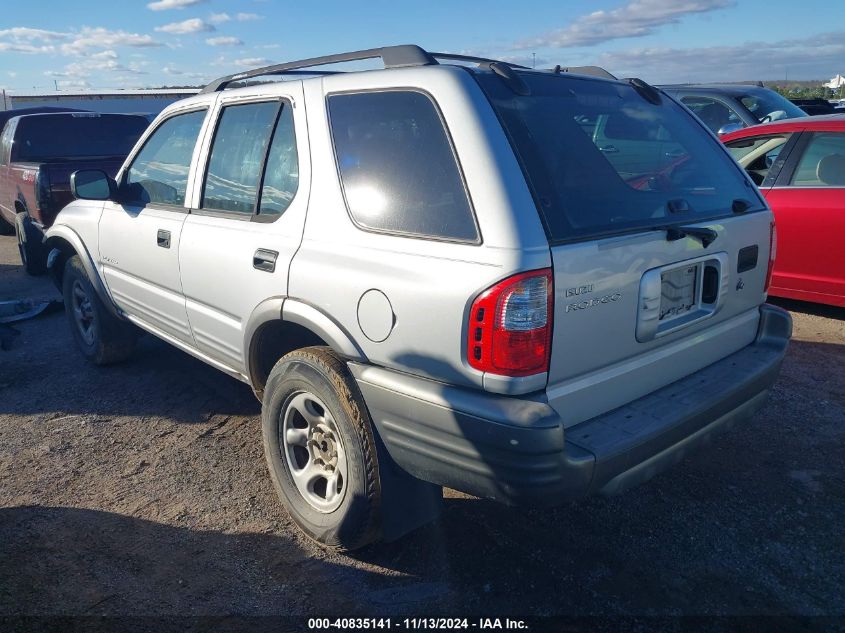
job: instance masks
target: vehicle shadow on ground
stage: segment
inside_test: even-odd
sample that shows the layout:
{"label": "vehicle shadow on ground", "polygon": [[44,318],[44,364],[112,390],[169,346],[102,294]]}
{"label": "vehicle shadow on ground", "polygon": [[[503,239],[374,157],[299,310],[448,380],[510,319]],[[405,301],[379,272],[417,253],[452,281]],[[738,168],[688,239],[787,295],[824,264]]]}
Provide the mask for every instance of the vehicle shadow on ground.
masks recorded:
{"label": "vehicle shadow on ground", "polygon": [[[745,420],[652,481],[614,497],[581,499],[550,510],[508,508],[492,502],[451,496],[445,500],[441,522],[420,529],[396,543],[374,546],[355,555],[358,560],[413,576],[446,579],[452,586],[475,587],[485,606],[499,612],[517,612],[529,605],[540,613],[638,613],[687,614],[788,613],[815,603],[820,614],[832,610],[838,589],[815,570],[813,574],[826,588],[809,590],[802,577],[808,568],[823,566],[835,576],[845,560],[841,552],[831,550],[829,539],[837,538],[829,522],[842,510],[831,510],[829,502],[844,503],[841,472],[832,464],[845,463],[845,395],[836,385],[845,375],[845,345],[792,341],[782,374],[770,393],[770,403],[750,420]],[[829,394],[823,410],[807,413],[805,395],[796,399],[796,391]],[[806,356],[828,359],[823,369],[808,374],[794,359]],[[407,357],[404,364],[430,368],[437,359]],[[781,415],[788,410],[789,429],[770,416],[775,401]],[[491,461],[484,465],[495,474],[500,466]]]}
{"label": "vehicle shadow on ground", "polygon": [[[107,512],[74,508],[25,506],[0,509],[0,615],[148,615],[305,614],[317,611],[311,599],[318,598],[335,612],[346,614],[361,613],[360,586],[369,572],[349,569],[317,560],[293,540],[269,534],[229,534],[176,527]],[[322,592],[321,586],[332,587],[331,593]],[[323,595],[314,596],[315,589]]]}
{"label": "vehicle shadow on ground", "polygon": [[768,302],[778,306],[791,312],[797,312],[839,320],[845,322],[845,308],[841,307],[782,298],[769,297]]}
{"label": "vehicle shadow on ground", "polygon": [[163,417],[184,423],[202,423],[217,415],[259,416],[261,407],[250,387],[162,341],[148,335],[142,336],[134,353],[126,362],[106,367],[97,367],[86,361],[76,347],[64,315],[60,314],[18,323],[16,327],[22,334],[0,358],[0,414],[36,415],[45,414],[53,416],[74,415]]}
{"label": "vehicle shadow on ground", "polygon": [[[448,492],[440,522],[423,527],[395,542],[371,546],[349,557],[322,552],[291,532],[276,534],[227,534],[171,526],[105,512],[65,508],[7,508],[0,511],[0,612],[147,614],[156,613],[450,614],[690,614],[829,613],[835,611],[845,564],[839,543],[844,503],[841,469],[833,465],[845,463],[841,403],[807,416],[805,399],[791,400],[791,391],[806,388],[800,366],[788,360],[771,398],[777,402],[665,474],[616,498],[587,498],[548,510],[510,508]],[[30,413],[52,413],[71,409],[101,414],[109,411],[138,417],[158,413],[178,422],[191,422],[198,411],[258,416],[259,407],[249,388],[165,344],[149,340],[129,365],[111,369],[88,368],[83,360],[69,369],[44,366],[57,391],[31,400]],[[827,370],[842,373],[843,346],[795,342],[790,354],[833,352]],[[13,388],[0,399],[0,412],[21,405]],[[771,415],[774,409],[791,421],[789,429]],[[81,387],[94,392],[90,398],[79,398]],[[0,369],[0,385],[9,378],[4,365]],[[70,392],[74,404],[62,404]],[[141,395],[118,395],[127,390]]]}

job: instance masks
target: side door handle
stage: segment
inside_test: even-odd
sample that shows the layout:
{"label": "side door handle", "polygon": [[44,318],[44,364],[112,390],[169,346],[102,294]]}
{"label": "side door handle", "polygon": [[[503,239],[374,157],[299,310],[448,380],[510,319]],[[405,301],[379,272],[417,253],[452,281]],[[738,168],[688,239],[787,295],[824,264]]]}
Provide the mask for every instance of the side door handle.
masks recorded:
{"label": "side door handle", "polygon": [[159,229],[157,233],[157,244],[159,247],[169,249],[171,244],[171,232],[166,230]]}
{"label": "side door handle", "polygon": [[255,269],[267,272],[274,272],[277,259],[279,252],[266,249],[258,249],[253,256],[253,266]]}

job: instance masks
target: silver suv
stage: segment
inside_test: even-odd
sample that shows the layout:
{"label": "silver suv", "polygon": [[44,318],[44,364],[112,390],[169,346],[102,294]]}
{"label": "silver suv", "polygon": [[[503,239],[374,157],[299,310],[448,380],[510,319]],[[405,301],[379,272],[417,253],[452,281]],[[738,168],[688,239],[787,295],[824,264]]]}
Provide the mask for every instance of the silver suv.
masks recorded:
{"label": "silver suv", "polygon": [[[778,372],[792,328],[788,313],[764,304],[775,248],[773,216],[753,184],[712,134],[682,106],[639,79],[621,81],[595,68],[536,71],[492,60],[430,53],[416,46],[396,46],[272,66],[220,79],[196,96],[171,105],[152,123],[116,177],[80,170],[72,179],[76,200],[64,209],[47,235],[51,270],[61,285],[73,334],[84,355],[101,365],[125,359],[143,329],[250,385],[261,402],[264,445],[271,475],[284,505],[305,534],[332,548],[356,548],[380,538],[392,539],[437,516],[443,486],[507,503],[552,505],[590,493],[612,493],[646,480],[761,407]],[[385,69],[341,73],[313,67],[378,57]],[[267,75],[288,80],[256,83]]]}

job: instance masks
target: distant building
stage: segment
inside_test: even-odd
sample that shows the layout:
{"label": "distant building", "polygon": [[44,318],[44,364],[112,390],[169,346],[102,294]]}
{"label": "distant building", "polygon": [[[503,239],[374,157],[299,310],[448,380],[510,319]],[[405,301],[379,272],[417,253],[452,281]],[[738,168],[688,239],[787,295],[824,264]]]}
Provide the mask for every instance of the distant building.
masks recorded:
{"label": "distant building", "polygon": [[199,89],[146,89],[142,90],[90,90],[68,91],[2,91],[2,98],[0,102],[0,110],[9,110],[45,106],[61,106],[99,112],[157,114],[167,106],[178,100],[198,93]]}
{"label": "distant building", "polygon": [[838,89],[844,85],[845,85],[845,77],[838,74],[830,80],[831,81],[823,85],[823,87],[834,89]]}

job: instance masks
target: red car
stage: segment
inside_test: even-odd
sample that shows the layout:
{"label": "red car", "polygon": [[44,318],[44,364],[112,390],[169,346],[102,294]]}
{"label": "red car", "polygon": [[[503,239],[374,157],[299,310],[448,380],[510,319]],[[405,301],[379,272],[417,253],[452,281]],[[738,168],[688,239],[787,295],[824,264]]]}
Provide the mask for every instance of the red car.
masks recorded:
{"label": "red car", "polygon": [[838,114],[787,120],[754,126],[724,135],[721,139],[739,163],[745,168],[767,199],[775,215],[777,228],[777,254],[770,291],[771,295],[845,307],[845,115]]}

